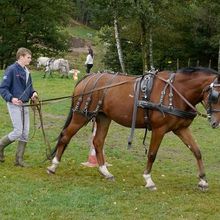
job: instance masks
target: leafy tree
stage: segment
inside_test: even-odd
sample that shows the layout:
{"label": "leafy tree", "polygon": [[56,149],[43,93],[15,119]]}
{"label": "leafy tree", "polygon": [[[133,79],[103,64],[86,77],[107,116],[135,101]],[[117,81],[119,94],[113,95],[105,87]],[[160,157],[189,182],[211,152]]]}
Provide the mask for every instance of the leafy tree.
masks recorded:
{"label": "leafy tree", "polygon": [[199,60],[202,65],[204,65],[208,66],[208,61],[212,59],[212,66],[217,69],[218,56],[220,35],[220,12],[219,14],[220,8],[219,1],[215,0],[211,1],[207,0],[201,0],[200,4],[198,4],[194,6],[195,10],[195,15],[193,25],[193,46],[191,49],[191,53]]}
{"label": "leafy tree", "polygon": [[74,6],[75,4],[75,9],[73,15],[74,19],[86,25],[91,25],[91,18],[93,6],[91,9],[92,3],[91,5],[91,1],[87,0],[73,0]]}
{"label": "leafy tree", "polygon": [[13,61],[15,56],[15,53],[19,47],[26,47],[32,50],[35,55],[40,54],[54,54],[67,48],[67,43],[66,34],[64,35],[62,31],[62,27],[68,23],[68,18],[72,11],[70,3],[68,0],[46,0],[42,1],[28,0],[5,0],[0,2],[0,67],[3,68],[3,66],[7,65]]}
{"label": "leafy tree", "polygon": [[105,62],[108,68],[116,70],[121,69],[117,58],[118,54],[115,45],[113,24],[115,12],[117,12],[117,18],[119,26],[121,46],[123,53],[125,67],[128,73],[139,74],[153,65],[157,68],[164,69],[176,70],[177,66],[176,61],[179,60],[180,68],[189,65],[194,66],[198,64],[196,60],[199,60],[199,64],[205,66],[209,66],[209,60],[212,60],[212,67],[216,69],[219,61],[219,70],[220,68],[220,52],[218,61],[218,53],[220,50],[220,5],[218,0],[125,0],[118,0],[115,8],[115,0],[94,0],[92,1],[84,1],[87,5],[90,15],[90,24],[98,29],[101,28],[100,35],[103,41],[107,43],[106,50]]}

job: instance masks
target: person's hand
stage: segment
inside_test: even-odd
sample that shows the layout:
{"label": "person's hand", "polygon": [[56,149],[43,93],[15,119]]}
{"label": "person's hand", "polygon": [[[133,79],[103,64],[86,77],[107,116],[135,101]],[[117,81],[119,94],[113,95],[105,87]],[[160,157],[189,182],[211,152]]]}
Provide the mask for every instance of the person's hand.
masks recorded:
{"label": "person's hand", "polygon": [[38,99],[38,95],[37,92],[34,92],[31,98],[33,101],[37,100]]}
{"label": "person's hand", "polygon": [[12,98],[11,102],[15,105],[22,105],[24,103],[22,101],[17,98]]}

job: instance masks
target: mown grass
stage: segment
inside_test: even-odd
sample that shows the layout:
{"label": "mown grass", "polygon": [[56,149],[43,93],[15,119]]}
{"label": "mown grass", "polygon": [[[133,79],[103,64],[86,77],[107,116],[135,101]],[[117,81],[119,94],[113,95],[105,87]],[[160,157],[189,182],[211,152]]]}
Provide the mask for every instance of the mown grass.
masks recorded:
{"label": "mown grass", "polygon": [[[210,187],[208,192],[202,192],[197,189],[197,171],[196,162],[190,151],[171,133],[167,134],[162,143],[152,172],[152,176],[158,188],[154,193],[145,189],[142,175],[146,162],[146,157],[142,146],[143,130],[136,130],[133,147],[131,150],[127,150],[127,140],[130,130],[112,122],[105,144],[105,152],[107,161],[113,165],[108,170],[115,175],[116,180],[112,182],[106,181],[98,172],[96,168],[85,168],[80,163],[87,160],[89,149],[89,139],[91,135],[91,125],[84,127],[71,141],[62,158],[62,162],[55,175],[49,176],[46,172],[46,167],[51,163],[48,161],[44,162],[46,149],[40,129],[36,130],[35,136],[29,141],[25,156],[26,161],[32,166],[28,168],[18,168],[13,165],[16,146],[15,143],[6,149],[6,162],[0,165],[0,219],[4,220],[31,219],[89,219],[132,219],[220,219],[220,171],[219,130],[212,130],[205,119],[199,117],[193,122],[192,130],[196,139],[201,146],[208,180]],[[51,145],[55,147],[55,141],[64,123],[70,107],[70,99],[52,103],[42,106],[46,133]],[[42,99],[71,95],[75,84],[72,79],[61,79],[56,74],[54,78],[43,79],[41,72],[32,72],[35,87]],[[11,130],[11,124],[4,101],[0,98],[0,136],[4,135]],[[31,113],[32,121],[30,137],[34,129],[33,122],[33,113]]]}

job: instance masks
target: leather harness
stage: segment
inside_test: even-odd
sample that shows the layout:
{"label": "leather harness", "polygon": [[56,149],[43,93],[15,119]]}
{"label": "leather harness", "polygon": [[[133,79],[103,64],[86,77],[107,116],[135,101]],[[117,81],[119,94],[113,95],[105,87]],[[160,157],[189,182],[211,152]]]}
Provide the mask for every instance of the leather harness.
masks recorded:
{"label": "leather harness", "polygon": [[[50,151],[50,145],[46,137],[43,126],[43,120],[41,110],[41,103],[66,98],[74,98],[78,97],[75,107],[73,107],[72,111],[82,114],[90,120],[96,117],[101,110],[104,99],[108,89],[114,87],[130,82],[135,80],[134,89],[134,101],[132,119],[131,129],[131,133],[128,139],[128,147],[130,148],[132,145],[132,141],[136,122],[137,112],[137,108],[143,108],[145,111],[145,122],[146,128],[143,143],[144,144],[147,133],[147,130],[151,130],[151,125],[149,117],[149,110],[155,110],[161,112],[161,114],[165,116],[164,113],[170,114],[181,118],[192,119],[198,115],[205,117],[208,116],[199,112],[173,85],[175,78],[175,73],[170,73],[169,79],[166,80],[157,75],[158,71],[153,71],[146,74],[142,76],[137,77],[130,80],[114,83],[113,82],[118,73],[114,74],[110,80],[106,82],[104,86],[96,88],[98,81],[106,74],[102,73],[97,77],[98,74],[91,75],[93,76],[87,78],[83,88],[81,94],[73,96],[69,96],[47,100],[40,101],[36,104],[24,105],[23,107],[33,106],[37,106],[37,110],[40,117],[41,125],[45,143],[48,145],[48,151]],[[207,113],[210,114],[213,112],[219,112],[220,110],[214,109],[211,108],[211,104],[217,102],[220,96],[220,93],[213,89],[218,86],[219,88],[220,84],[216,84],[216,79],[208,88],[206,91],[212,90],[209,94],[208,100],[208,108]],[[155,77],[166,83],[161,93],[160,99],[159,103],[155,103],[150,100],[152,90],[154,83]],[[173,106],[173,91],[175,91],[179,97],[193,110],[189,111],[185,111],[177,108]],[[95,91],[99,91],[102,90],[103,92],[97,103],[97,105],[94,111],[90,111],[88,110],[92,101],[92,96]],[[164,98],[167,90],[169,90],[169,102],[168,106],[163,104]],[[88,95],[84,107],[81,106],[83,99],[84,95]],[[92,82],[92,88],[88,91],[85,90],[90,82]],[[93,83],[93,79],[97,76],[96,80]]]}

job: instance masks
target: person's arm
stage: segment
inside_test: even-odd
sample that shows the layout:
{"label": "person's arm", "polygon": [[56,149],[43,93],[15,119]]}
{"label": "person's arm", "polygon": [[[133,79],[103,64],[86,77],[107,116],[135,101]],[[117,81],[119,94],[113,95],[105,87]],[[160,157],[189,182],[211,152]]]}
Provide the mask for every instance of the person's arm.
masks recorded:
{"label": "person's arm", "polygon": [[10,89],[12,85],[13,87],[12,83],[14,70],[10,68],[6,69],[6,70],[4,74],[3,79],[0,86],[0,93],[2,97],[6,102],[10,102],[16,105],[21,105],[22,103],[22,101],[17,98],[13,97],[14,96],[10,93]]}
{"label": "person's arm", "polygon": [[10,93],[10,89],[12,85],[12,79],[13,69],[9,68],[7,69],[6,70],[4,74],[3,79],[0,86],[0,94],[5,101],[8,102],[12,102],[12,98],[13,98],[12,94]]}
{"label": "person's arm", "polygon": [[30,79],[31,91],[31,99],[34,100],[37,98],[38,98],[38,94],[34,89],[33,87],[31,75],[29,75]]}

